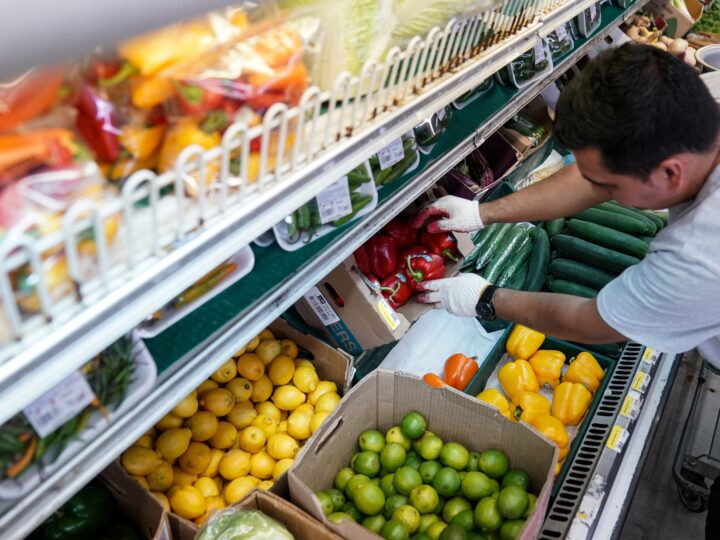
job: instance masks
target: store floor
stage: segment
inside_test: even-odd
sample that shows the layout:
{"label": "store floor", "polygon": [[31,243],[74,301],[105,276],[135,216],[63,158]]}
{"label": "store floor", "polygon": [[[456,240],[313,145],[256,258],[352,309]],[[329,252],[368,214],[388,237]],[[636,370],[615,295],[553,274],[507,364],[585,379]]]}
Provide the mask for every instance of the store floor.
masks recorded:
{"label": "store floor", "polygon": [[[684,422],[687,416],[695,388],[700,361],[695,354],[685,356],[680,366],[663,415],[660,420],[652,443],[620,537],[623,540],[688,540],[703,539],[706,513],[695,513],[688,510],[680,500],[672,472],[673,462]],[[720,377],[708,372],[708,382],[699,405],[699,413],[689,449],[693,455],[708,452],[720,405]],[[712,455],[719,457],[717,447]]]}

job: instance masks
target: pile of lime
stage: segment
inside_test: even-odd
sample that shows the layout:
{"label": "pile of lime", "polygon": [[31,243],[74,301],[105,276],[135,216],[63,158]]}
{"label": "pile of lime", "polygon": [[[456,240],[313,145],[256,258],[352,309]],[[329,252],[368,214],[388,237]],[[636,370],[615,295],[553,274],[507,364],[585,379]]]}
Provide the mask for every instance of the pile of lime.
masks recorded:
{"label": "pile of lime", "polygon": [[531,493],[531,479],[525,471],[511,468],[508,456],[500,450],[490,449],[480,452],[470,452],[459,443],[443,441],[439,436],[428,430],[423,414],[413,411],[404,416],[399,426],[394,426],[384,434],[375,430],[364,431],[358,438],[358,450],[351,459],[350,466],[342,469],[336,475],[333,488],[316,493],[324,512],[331,521],[338,523],[345,519],[356,521],[387,540],[511,540],[516,538],[536,505],[536,496]]}

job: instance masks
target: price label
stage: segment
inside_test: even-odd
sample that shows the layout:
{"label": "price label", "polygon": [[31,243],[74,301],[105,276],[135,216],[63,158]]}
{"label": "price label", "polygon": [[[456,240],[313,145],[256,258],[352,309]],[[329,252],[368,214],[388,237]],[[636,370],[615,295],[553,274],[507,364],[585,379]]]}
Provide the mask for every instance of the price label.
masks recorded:
{"label": "price label", "polygon": [[324,326],[330,326],[341,321],[324,296],[320,291],[317,286],[313,286],[304,296],[304,297],[313,311],[318,317]]}
{"label": "price label", "polygon": [[321,224],[326,224],[346,216],[352,212],[352,208],[347,177],[345,176],[318,194],[316,198]]}
{"label": "price label", "polygon": [[620,426],[615,425],[612,429],[606,445],[610,449],[617,452],[619,454],[621,453],[629,437],[629,432],[624,428]]}
{"label": "price label", "polygon": [[383,170],[393,166],[398,163],[404,158],[403,143],[401,138],[399,138],[378,152],[378,154],[380,169]]}
{"label": "price label", "polygon": [[388,303],[385,298],[380,298],[377,304],[378,310],[382,318],[390,330],[394,330],[398,328],[401,322],[398,315],[392,307]]}
{"label": "price label", "polygon": [[556,35],[559,41],[567,41],[568,39],[568,34],[567,30],[564,25],[556,29],[555,32]]}
{"label": "price label", "polygon": [[535,61],[535,66],[546,60],[547,55],[546,54],[545,46],[542,40],[535,45],[534,49]]}
{"label": "price label", "polygon": [[643,361],[651,365],[654,365],[660,354],[652,348],[648,347],[647,346],[642,356],[642,361]]}
{"label": "price label", "polygon": [[41,438],[46,437],[78,414],[94,400],[95,394],[82,374],[76,371],[54,387],[34,401],[22,411],[35,431]]}
{"label": "price label", "polygon": [[620,413],[623,416],[631,420],[636,420],[639,415],[643,399],[641,395],[631,390],[626,397],[621,408]]}
{"label": "price label", "polygon": [[589,8],[591,22],[595,21],[597,17],[597,9],[596,4],[592,4]]}
{"label": "price label", "polygon": [[644,372],[640,371],[636,373],[631,386],[632,388],[641,394],[644,394],[649,386],[651,380],[651,376]]}

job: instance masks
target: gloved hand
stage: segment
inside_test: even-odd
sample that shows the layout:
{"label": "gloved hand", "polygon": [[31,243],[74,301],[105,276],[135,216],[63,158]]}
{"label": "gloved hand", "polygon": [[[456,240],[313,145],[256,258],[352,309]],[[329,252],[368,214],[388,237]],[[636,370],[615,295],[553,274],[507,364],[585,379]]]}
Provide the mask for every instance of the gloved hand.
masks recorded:
{"label": "gloved hand", "polygon": [[431,304],[434,308],[443,309],[456,316],[476,316],[476,306],[484,289],[489,285],[488,281],[475,274],[467,273],[455,277],[423,282],[420,286],[426,292],[418,296],[417,300],[422,303]]}
{"label": "gloved hand", "polygon": [[441,216],[447,218],[432,223],[428,225],[427,229],[430,233],[455,231],[462,232],[470,232],[482,229],[484,225],[479,213],[479,202],[473,201],[454,196],[449,195],[439,199],[428,206],[421,211],[413,222],[412,226],[419,229],[425,222],[429,218],[433,216]]}

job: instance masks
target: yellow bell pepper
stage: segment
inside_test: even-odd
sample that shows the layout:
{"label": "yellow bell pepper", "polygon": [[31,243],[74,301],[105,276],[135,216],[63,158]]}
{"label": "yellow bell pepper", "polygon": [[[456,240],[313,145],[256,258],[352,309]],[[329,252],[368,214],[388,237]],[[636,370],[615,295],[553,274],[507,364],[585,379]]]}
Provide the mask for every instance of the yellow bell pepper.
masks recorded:
{"label": "yellow bell pepper", "polygon": [[558,446],[559,449],[567,448],[569,444],[569,437],[565,427],[557,418],[547,414],[536,417],[530,424],[546,437]]}
{"label": "yellow bell pepper", "polygon": [[512,420],[513,418],[510,411],[510,407],[509,403],[499,390],[492,388],[484,390],[477,395],[477,399],[493,406],[505,417]]}
{"label": "yellow bell pepper", "polygon": [[530,363],[526,360],[521,359],[508,363],[501,368],[498,374],[498,378],[503,389],[506,395],[517,405],[516,399],[521,391],[525,390],[533,392],[537,392],[539,388],[538,382]]}
{"label": "yellow bell pepper", "polygon": [[166,128],[165,124],[160,124],[148,127],[136,124],[129,124],[121,128],[119,139],[124,148],[133,156],[139,160],[143,160],[147,159],[155,153],[159,148],[164,136]]}
{"label": "yellow bell pepper", "polygon": [[141,109],[149,109],[161,104],[174,95],[174,88],[170,79],[161,75],[144,77],[142,76],[133,77],[131,80],[130,92],[132,104]]}
{"label": "yellow bell pepper", "polygon": [[532,356],[541,346],[545,339],[545,335],[522,325],[516,324],[510,334],[506,344],[506,350],[509,355],[516,359],[522,359],[526,360]]}
{"label": "yellow bell pepper", "polygon": [[599,387],[605,375],[604,371],[593,355],[588,352],[582,352],[573,360],[563,378],[563,382],[573,382],[583,384],[589,391],[594,393]]}
{"label": "yellow bell pepper", "polygon": [[569,452],[569,445],[565,447],[559,448],[558,461],[561,462],[566,458]]}
{"label": "yellow bell pepper", "polygon": [[219,145],[221,141],[221,136],[219,132],[207,133],[203,130],[192,119],[184,118],[169,130],[164,140],[160,153],[160,158],[158,166],[160,172],[164,172],[173,168],[177,157],[187,146],[196,144],[207,150]]}
{"label": "yellow bell pepper", "polygon": [[550,402],[542,395],[536,392],[527,391],[523,390],[517,394],[515,401],[516,406],[513,414],[515,418],[528,423],[539,416],[550,414],[551,406]]}
{"label": "yellow bell pepper", "polygon": [[592,400],[592,394],[582,384],[570,382],[563,382],[554,390],[552,406],[552,415],[559,420],[565,425],[577,425],[585,414]]}
{"label": "yellow bell pepper", "polygon": [[537,377],[539,386],[547,385],[554,389],[560,383],[561,371],[566,359],[565,355],[561,351],[553,350],[539,350],[530,357],[529,361]]}

